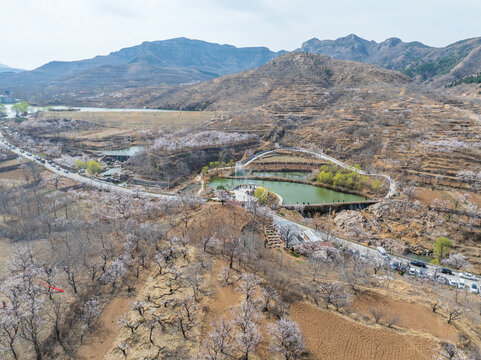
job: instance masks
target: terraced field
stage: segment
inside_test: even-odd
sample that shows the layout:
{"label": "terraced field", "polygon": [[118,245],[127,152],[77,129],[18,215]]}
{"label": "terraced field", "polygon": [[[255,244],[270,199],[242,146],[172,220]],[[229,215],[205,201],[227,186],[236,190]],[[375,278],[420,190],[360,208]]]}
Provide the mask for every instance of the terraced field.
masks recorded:
{"label": "terraced field", "polygon": [[369,327],[351,321],[331,312],[325,311],[305,303],[296,303],[291,309],[290,315],[299,325],[305,337],[307,347],[312,359],[361,360],[398,360],[415,359],[426,360],[431,359],[434,352],[435,342],[427,337],[417,335],[402,334],[382,328]]}

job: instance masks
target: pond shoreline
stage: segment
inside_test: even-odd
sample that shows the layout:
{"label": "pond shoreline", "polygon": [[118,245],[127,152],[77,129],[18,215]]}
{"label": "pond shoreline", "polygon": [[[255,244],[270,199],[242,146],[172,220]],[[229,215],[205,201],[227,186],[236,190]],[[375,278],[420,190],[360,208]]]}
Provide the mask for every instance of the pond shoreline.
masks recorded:
{"label": "pond shoreline", "polygon": [[[363,197],[367,200],[375,200],[368,197],[363,193],[336,187],[309,181],[307,180],[303,180],[288,178],[271,177],[251,176],[247,176],[242,179],[249,180],[274,181],[283,182],[288,182],[314,186],[331,190],[352,195],[355,195]],[[219,178],[232,179],[236,179],[236,176],[216,176]]]}
{"label": "pond shoreline", "polygon": [[234,188],[240,185],[252,183],[258,186],[266,188],[284,199],[283,205],[291,205],[302,204],[306,205],[324,203],[336,203],[365,201],[365,197],[355,194],[351,194],[328,189],[318,186],[314,186],[310,183],[302,180],[288,179],[277,179],[261,177],[256,179],[250,178],[220,177],[211,177],[208,182],[210,186],[216,189],[220,187],[229,188]]}

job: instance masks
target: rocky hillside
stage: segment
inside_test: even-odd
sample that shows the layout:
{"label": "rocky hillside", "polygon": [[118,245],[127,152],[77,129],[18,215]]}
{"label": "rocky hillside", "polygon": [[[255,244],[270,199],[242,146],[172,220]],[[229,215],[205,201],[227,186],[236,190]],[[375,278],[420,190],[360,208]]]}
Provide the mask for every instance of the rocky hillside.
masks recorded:
{"label": "rocky hillside", "polygon": [[478,73],[481,69],[481,38],[475,38],[460,41],[442,48],[435,48],[427,46],[419,42],[404,42],[397,38],[391,38],[379,43],[363,39],[351,33],[351,35],[334,40],[320,40],[315,38],[305,42],[298,51],[304,51],[325,54],[340,59],[365,62],[400,71],[420,82],[433,81],[435,85],[443,86],[453,81]]}
{"label": "rocky hillside", "polygon": [[18,74],[0,74],[0,92],[7,90],[25,97],[50,97],[62,91],[78,91],[87,92],[95,90],[111,90],[128,87],[169,84],[171,85],[201,81],[257,67],[265,63],[279,54],[271,51],[265,47],[249,48],[239,48],[229,45],[222,45],[183,38],[161,41],[145,42],[137,46],[122,49],[105,56],[98,56],[91,59],[68,62],[53,61],[32,71],[28,71]]}
{"label": "rocky hillside", "polygon": [[238,109],[250,109],[261,108],[265,110],[276,112],[296,112],[323,108],[339,95],[340,89],[362,86],[372,86],[400,84],[407,84],[411,81],[408,77],[397,72],[386,70],[376,66],[350,61],[343,61],[316,54],[294,52],[279,57],[256,69],[192,85],[168,89],[150,90],[143,96],[128,94],[133,106],[145,105],[157,108],[202,110],[207,108],[212,110],[219,109],[229,110]]}

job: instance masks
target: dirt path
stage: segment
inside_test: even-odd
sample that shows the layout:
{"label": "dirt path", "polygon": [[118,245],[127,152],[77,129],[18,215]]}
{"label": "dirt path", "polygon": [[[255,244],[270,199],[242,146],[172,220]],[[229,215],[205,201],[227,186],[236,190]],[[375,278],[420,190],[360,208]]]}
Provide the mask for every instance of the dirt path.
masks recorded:
{"label": "dirt path", "polygon": [[233,286],[227,286],[223,287],[217,280],[222,266],[228,265],[225,261],[217,259],[212,269],[210,282],[211,290],[215,292],[214,296],[210,298],[206,305],[208,311],[203,320],[201,332],[201,343],[211,329],[211,321],[217,321],[223,314],[227,319],[231,319],[229,311],[239,303],[241,296],[238,292],[234,290]]}
{"label": "dirt path", "polygon": [[132,303],[135,298],[123,296],[114,298],[105,308],[98,320],[97,328],[85,341],[85,345],[81,347],[77,353],[78,358],[85,360],[103,360],[105,356],[111,348],[119,332],[118,323],[119,319],[130,309]]}

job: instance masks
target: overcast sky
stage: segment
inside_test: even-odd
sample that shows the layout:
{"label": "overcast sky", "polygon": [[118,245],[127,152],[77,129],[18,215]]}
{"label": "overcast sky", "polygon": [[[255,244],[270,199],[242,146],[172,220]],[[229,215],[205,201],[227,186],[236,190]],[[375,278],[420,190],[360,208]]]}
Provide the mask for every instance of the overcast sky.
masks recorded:
{"label": "overcast sky", "polygon": [[0,63],[19,68],[32,69],[52,60],[78,60],[136,45],[144,41],[162,40],[181,36],[237,46],[266,46],[274,50],[291,50],[299,47],[301,43],[311,38],[332,39],[354,33],[369,40],[381,41],[390,37],[398,37],[405,41],[417,40],[432,46],[443,46],[461,39],[481,36],[481,24],[478,17],[481,12],[481,0],[231,0],[0,0]]}

